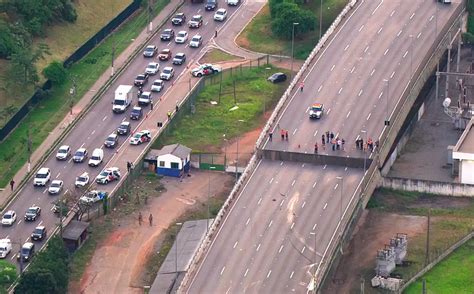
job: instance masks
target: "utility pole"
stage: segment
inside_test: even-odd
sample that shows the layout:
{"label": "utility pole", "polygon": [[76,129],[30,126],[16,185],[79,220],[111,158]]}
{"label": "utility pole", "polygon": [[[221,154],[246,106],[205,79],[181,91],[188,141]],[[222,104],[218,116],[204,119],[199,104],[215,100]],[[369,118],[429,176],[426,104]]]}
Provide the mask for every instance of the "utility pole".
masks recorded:
{"label": "utility pole", "polygon": [[27,143],[28,161],[28,168],[27,166],[28,173],[31,172],[31,161],[32,145],[30,133],[28,127],[27,132]]}
{"label": "utility pole", "polygon": [[291,54],[291,74],[293,77],[293,71],[294,55],[294,40],[295,30],[295,26],[299,25],[299,23],[293,23],[292,26],[292,37]]}
{"label": "utility pole", "polygon": [[425,260],[425,265],[426,267],[429,263],[430,259],[430,251],[429,253],[430,245],[430,225],[431,211],[431,207],[428,211],[427,226],[427,233],[426,244],[425,253],[426,251]]}

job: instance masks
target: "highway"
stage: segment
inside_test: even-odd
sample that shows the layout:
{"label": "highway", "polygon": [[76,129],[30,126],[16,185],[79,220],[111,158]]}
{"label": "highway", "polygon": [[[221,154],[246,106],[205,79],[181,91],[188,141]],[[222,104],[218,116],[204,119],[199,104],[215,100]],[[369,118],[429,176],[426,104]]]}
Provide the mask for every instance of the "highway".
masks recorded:
{"label": "highway", "polygon": [[[144,117],[138,122],[129,120],[129,114],[133,105],[138,103],[135,91],[132,105],[125,114],[113,114],[111,103],[113,99],[115,90],[120,84],[132,85],[136,75],[143,73],[147,64],[153,61],[159,62],[157,55],[153,58],[144,58],[140,53],[110,87],[92,109],[74,128],[61,144],[70,146],[73,154],[79,147],[86,147],[90,155],[95,148],[102,148],[104,141],[108,135],[115,131],[123,120],[131,121],[132,130],[146,128],[152,131],[152,136],[156,135],[156,127],[152,128],[150,125],[156,126],[156,122]],[[177,44],[173,42],[162,42],[158,33],[150,43],[158,46],[158,51],[164,48],[170,48],[174,55],[179,52],[185,53],[187,57],[186,64],[181,66],[175,66],[175,77],[170,81],[165,83],[165,89],[160,93],[154,93],[154,113],[165,119],[167,110],[174,110],[177,101],[184,97],[176,96],[157,102],[162,98],[169,97],[168,93],[169,89],[183,88],[185,93],[191,84],[190,79],[194,79],[187,71],[186,65],[198,59],[202,50],[214,35],[215,31],[225,26],[226,22],[215,22],[213,18],[214,12],[204,11],[204,4],[192,4],[187,2],[179,12],[184,12],[188,21],[195,14],[203,15],[203,26],[198,29],[189,29],[187,25],[174,27],[169,20],[163,28],[173,28],[176,33],[181,30],[187,30],[189,35],[187,44]],[[49,185],[45,187],[34,187],[32,178],[30,183],[24,186],[15,199],[4,211],[13,210],[17,212],[17,221],[12,227],[1,227],[0,238],[10,238],[14,244],[12,252],[7,258],[13,260],[21,245],[28,240],[30,235],[36,226],[44,225],[51,233],[60,221],[52,211],[53,204],[61,195],[51,196],[46,192]],[[63,193],[68,190],[72,192],[78,197],[83,193],[74,187],[75,178],[86,170],[89,174],[92,182],[102,169],[109,166],[109,161],[114,160],[111,165],[120,167],[122,176],[126,174],[126,161],[135,161],[146,146],[130,146],[128,142],[129,137],[121,136],[119,140],[119,146],[114,149],[104,148],[104,161],[100,166],[94,168],[87,165],[88,158],[82,163],[73,163],[70,158],[66,161],[59,161],[55,159],[55,153],[48,158],[43,166],[51,169],[52,176],[50,180],[59,179],[64,181]],[[32,205],[40,206],[43,212],[37,221],[28,223],[23,220],[24,212]],[[192,37],[196,33],[203,35],[203,43],[199,49],[191,48],[187,45]],[[228,10],[228,19],[245,4],[234,7],[220,6]],[[105,186],[96,187],[102,190],[111,191],[118,182],[112,182]],[[143,91],[149,90],[154,79],[158,79],[159,75],[151,76]],[[159,61],[160,69],[172,65],[170,60],[166,62]],[[144,107],[144,114],[151,114],[149,107]],[[37,246],[43,246],[45,242],[38,242]],[[181,78],[177,79],[181,73],[185,74]],[[172,87],[176,83],[180,85]],[[162,105],[167,104],[166,109]],[[117,159],[120,159],[119,165]]]}
{"label": "highway", "polygon": [[[362,1],[353,9],[340,29],[314,62],[304,79],[304,91],[295,90],[291,101],[278,119],[273,130],[273,140],[265,143],[264,149],[313,153],[315,142],[320,145],[319,153],[362,158],[365,154],[354,146],[357,137],[378,139],[384,127],[384,120],[389,117],[413,72],[434,42],[436,31],[444,27],[460,0],[449,6],[429,0],[404,1],[398,0],[379,0],[375,1]],[[338,166],[315,166],[307,164],[262,160],[240,193],[231,210],[226,215],[187,289],[187,293],[305,293],[311,279],[315,261],[317,266],[337,235],[336,230],[342,213],[354,199],[355,193],[363,178],[363,169],[349,169]],[[327,130],[346,140],[345,150],[331,151],[326,143],[326,150],[321,149],[321,136]],[[326,111],[321,119],[312,121],[308,118],[308,107],[314,103],[324,103]],[[279,127],[289,131],[289,141],[282,141],[279,137]]]}

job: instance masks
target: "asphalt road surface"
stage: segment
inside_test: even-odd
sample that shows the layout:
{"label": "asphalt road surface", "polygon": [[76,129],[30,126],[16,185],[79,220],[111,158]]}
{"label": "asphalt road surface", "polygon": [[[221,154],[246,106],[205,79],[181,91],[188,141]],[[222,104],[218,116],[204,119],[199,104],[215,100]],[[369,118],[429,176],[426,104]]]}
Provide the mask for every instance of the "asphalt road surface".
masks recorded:
{"label": "asphalt road surface", "polygon": [[[314,64],[305,78],[304,91],[297,90],[275,126],[273,142],[266,141],[265,149],[299,152],[314,152],[314,143],[321,144],[321,135],[327,130],[346,140],[345,151],[331,151],[326,143],[326,150],[318,149],[323,154],[337,154],[344,156],[364,157],[363,153],[354,147],[357,136],[370,137],[375,141],[382,132],[385,118],[390,115],[411,76],[434,41],[437,21],[438,32],[445,24],[458,4],[446,5],[429,0],[404,1],[396,0],[366,1],[361,2],[347,18],[346,22]],[[362,170],[331,166],[316,166],[263,160],[246,185],[232,209],[227,215],[189,287],[188,293],[305,293],[311,279],[315,261],[319,263],[334,236],[341,214],[351,201],[362,178]],[[314,103],[325,103],[325,113],[320,120],[311,121],[308,117],[308,107]],[[289,130],[289,142],[280,140],[278,127]],[[343,186],[342,196],[337,195]]]}
{"label": "asphalt road surface", "polygon": [[[167,66],[172,66],[172,61],[162,62],[155,58],[145,58],[140,54],[136,58],[105,93],[101,99],[65,139],[62,145],[69,145],[74,153],[79,147],[86,147],[90,155],[95,148],[102,148],[104,139],[115,130],[123,120],[131,121],[133,131],[139,122],[130,120],[129,115],[132,105],[125,114],[113,114],[111,104],[114,97],[114,92],[118,85],[132,85],[136,75],[143,73],[147,64],[153,61],[160,62],[160,70]],[[12,252],[7,258],[13,260],[14,256],[19,250],[21,245],[28,240],[30,235],[36,226],[44,225],[51,233],[59,222],[58,217],[51,211],[54,201],[59,199],[60,195],[50,196],[47,192],[48,187],[34,187],[31,179],[31,183],[25,186],[14,201],[5,210],[14,210],[17,214],[17,221],[12,227],[2,227],[0,237],[11,239],[14,244]],[[188,30],[189,38],[187,44],[176,44],[172,42],[161,42],[158,35],[150,43],[157,45],[159,51],[164,48],[171,48],[173,55],[181,51],[187,55],[186,65],[174,66],[175,76],[171,81],[165,82],[165,88],[160,94],[154,93],[154,108],[160,108],[161,102],[157,102],[172,86],[174,82],[192,60],[196,60],[202,49],[214,35],[215,31],[224,26],[227,22],[215,22],[213,18],[214,12],[204,11],[204,4],[190,4],[188,0],[180,11],[185,13],[188,21],[195,14],[202,14],[204,19],[202,28],[196,29],[189,29],[187,25],[172,27],[170,20],[163,28],[173,28],[176,33],[181,30]],[[75,190],[74,183],[76,177],[86,171],[93,181],[103,168],[109,167],[108,162],[117,150],[127,148],[137,150],[143,150],[145,146],[129,146],[128,137],[119,137],[119,146],[114,149],[104,148],[104,161],[100,166],[95,168],[87,166],[88,158],[82,163],[73,163],[70,159],[66,161],[59,161],[55,159],[55,153],[42,165],[51,169],[52,175],[51,180],[59,179],[64,181],[63,193],[68,190]],[[43,212],[36,222],[25,222],[23,218],[25,211],[32,205],[40,206]],[[191,48],[187,45],[192,37],[196,32],[203,36],[203,44],[199,49]],[[228,20],[242,5],[235,7],[220,6],[228,10]],[[191,76],[188,72],[181,78],[180,85],[185,84],[187,89]],[[153,80],[159,76],[150,76],[150,80],[144,88],[145,92],[150,89]],[[117,182],[113,182],[105,186],[99,186],[98,189],[111,190]],[[133,152],[134,157],[127,158],[127,161],[134,161],[139,152]],[[138,102],[135,91],[132,106]],[[150,107],[144,107],[144,114],[149,111]],[[37,249],[45,243],[39,241]],[[127,171],[122,169],[122,175]],[[78,191],[77,198],[82,193]]]}

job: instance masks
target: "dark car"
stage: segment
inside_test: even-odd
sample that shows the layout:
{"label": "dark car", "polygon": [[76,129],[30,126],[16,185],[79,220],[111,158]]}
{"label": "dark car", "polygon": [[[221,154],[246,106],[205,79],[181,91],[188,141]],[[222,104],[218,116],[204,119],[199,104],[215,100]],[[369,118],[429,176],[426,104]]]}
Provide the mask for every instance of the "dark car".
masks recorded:
{"label": "dark car", "polygon": [[176,65],[180,65],[184,64],[185,60],[186,62],[186,57],[185,53],[178,53],[174,56],[173,60],[173,64]]}
{"label": "dark car", "polygon": [[186,15],[185,17],[184,13],[177,13],[172,19],[172,21],[171,19],[173,25],[182,25],[186,20]]}
{"label": "dark car", "polygon": [[152,57],[156,54],[157,50],[157,47],[154,45],[148,45],[145,49],[143,53],[143,56],[146,57]]}
{"label": "dark car", "polygon": [[140,107],[134,107],[131,112],[130,114],[130,118],[133,120],[138,120],[142,118],[143,114],[142,108]]}
{"label": "dark car", "polygon": [[128,135],[129,131],[130,133],[131,127],[130,122],[126,121],[123,121],[119,126],[117,130],[117,133],[120,135]]}
{"label": "dark car", "polygon": [[158,57],[160,61],[165,61],[169,60],[172,56],[172,53],[170,49],[168,48],[163,49],[159,54]]}
{"label": "dark car", "polygon": [[148,77],[149,77],[147,73],[143,73],[145,74],[139,74],[136,78],[134,82],[134,85],[137,86],[142,86],[147,83],[148,79]]}
{"label": "dark car", "polygon": [[197,28],[201,27],[203,23],[203,19],[202,15],[194,15],[188,23],[189,28]]}
{"label": "dark car", "polygon": [[169,41],[173,39],[175,34],[174,35],[174,30],[170,29],[166,29],[161,33],[160,38],[163,41]]}
{"label": "dark car", "polygon": [[218,5],[217,2],[217,0],[206,0],[205,6],[205,10],[208,11],[212,11],[216,9]]}
{"label": "dark car", "polygon": [[34,244],[30,242],[25,242],[27,243],[24,243],[20,250],[20,251],[17,256],[17,260],[20,261],[21,258],[21,261],[30,261],[34,255],[35,251],[35,246]]}
{"label": "dark car", "polygon": [[278,83],[286,81],[287,77],[285,73],[281,73],[275,73],[271,76],[267,80],[273,83]]}
{"label": "dark car", "polygon": [[113,133],[109,135],[104,142],[104,146],[108,148],[115,148],[118,144],[118,135],[114,133]]}
{"label": "dark car", "polygon": [[29,208],[28,209],[26,212],[24,217],[25,221],[35,221],[41,214],[41,208],[37,206],[33,206]]}
{"label": "dark car", "polygon": [[47,231],[45,226],[37,226],[34,231],[33,231],[31,235],[31,239],[35,241],[40,241],[44,239],[47,235]]}

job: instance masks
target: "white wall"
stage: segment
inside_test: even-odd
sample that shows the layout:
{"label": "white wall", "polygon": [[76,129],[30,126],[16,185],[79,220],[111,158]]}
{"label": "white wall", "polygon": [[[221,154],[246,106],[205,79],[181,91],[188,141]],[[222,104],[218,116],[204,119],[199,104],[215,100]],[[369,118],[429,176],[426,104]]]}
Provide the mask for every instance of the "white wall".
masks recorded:
{"label": "white wall", "polygon": [[[158,168],[171,168],[171,163],[174,162],[179,164],[179,169],[181,169],[183,168],[183,164],[181,159],[171,154],[165,154],[167,155],[158,156],[157,160]],[[164,161],[165,162],[165,166],[160,166],[160,161]]]}
{"label": "white wall", "polygon": [[470,160],[462,160],[460,166],[460,180],[462,184],[469,184],[474,185],[474,161]]}

